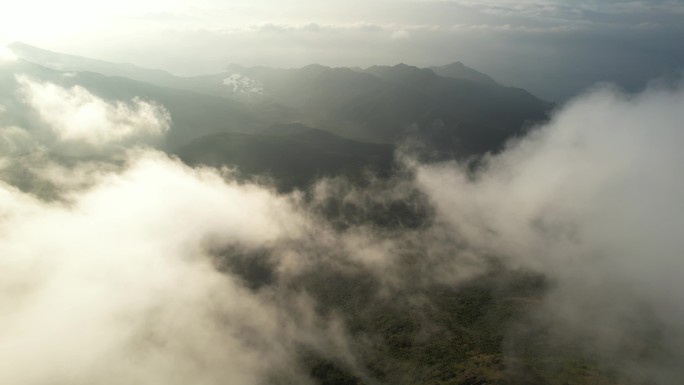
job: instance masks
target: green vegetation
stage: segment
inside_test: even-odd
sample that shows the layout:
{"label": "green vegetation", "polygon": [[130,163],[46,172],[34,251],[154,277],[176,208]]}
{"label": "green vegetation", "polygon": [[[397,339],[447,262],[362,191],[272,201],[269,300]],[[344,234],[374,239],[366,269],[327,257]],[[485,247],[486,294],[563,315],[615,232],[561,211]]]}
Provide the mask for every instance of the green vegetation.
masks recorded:
{"label": "green vegetation", "polygon": [[[537,316],[543,311],[541,299],[550,286],[543,276],[531,272],[504,269],[494,262],[488,272],[456,285],[435,284],[423,285],[407,281],[389,291],[370,274],[360,268],[327,266],[307,274],[289,283],[289,291],[305,292],[317,302],[319,313],[326,317],[341,317],[344,321],[351,340],[353,353],[358,360],[358,368],[350,368],[330,358],[308,350],[301,353],[301,364],[320,385],[357,384],[401,384],[480,385],[489,384],[512,385],[521,384],[544,385],[593,384],[617,385],[638,382],[619,382],[614,371],[597,361],[596,357],[577,348],[574,342],[552,337],[553,327]],[[269,269],[268,252],[239,259],[233,253],[226,268],[248,280],[257,279],[261,283],[253,287],[257,290],[264,287],[264,276],[270,277],[266,285],[277,284],[277,275],[264,272]],[[261,261],[256,268],[254,261]]]}

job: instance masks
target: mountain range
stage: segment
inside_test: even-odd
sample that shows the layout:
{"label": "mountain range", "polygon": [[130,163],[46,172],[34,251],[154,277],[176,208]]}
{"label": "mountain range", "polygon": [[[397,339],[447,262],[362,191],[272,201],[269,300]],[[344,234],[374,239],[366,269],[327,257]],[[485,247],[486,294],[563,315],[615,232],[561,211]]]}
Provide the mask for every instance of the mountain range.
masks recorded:
{"label": "mountain range", "polygon": [[[553,337],[554,319],[545,314],[544,296],[555,283],[543,274],[510,265],[486,251],[471,263],[471,250],[455,228],[435,226],[441,220],[430,197],[415,185],[399,160],[410,156],[425,160],[455,160],[476,168],[481,160],[548,119],[554,107],[523,89],[503,86],[487,75],[458,62],[438,67],[421,68],[404,64],[363,68],[333,68],[316,64],[290,69],[229,65],[220,73],[185,77],[163,71],[48,51],[20,43],[9,45],[19,60],[0,63],[0,152],[6,132],[17,126],[39,136],[45,123],[25,99],[26,77],[37,83],[71,91],[70,95],[91,95],[117,108],[132,101],[147,101],[169,112],[170,127],[160,140],[143,143],[172,155],[172,163],[221,168],[240,182],[256,180],[268,189],[295,193],[280,196],[306,206],[306,215],[316,218],[309,227],[325,226],[285,255],[296,264],[301,252],[319,262],[279,282],[278,245],[267,242],[250,250],[237,243],[204,250],[218,270],[236,278],[249,294],[273,296],[277,301],[292,295],[313,303],[318,317],[339,319],[344,328],[353,360],[340,360],[336,348],[297,348],[292,364],[308,374],[312,382],[324,385],[428,384],[433,385],[513,385],[622,384],[618,361],[603,361],[581,349],[575,340]],[[55,167],[43,172],[60,180],[60,164],[78,164],[80,154],[69,153],[67,147],[28,146],[1,161],[13,162],[9,173],[0,166],[0,180],[45,200],[59,199],[58,184],[32,175],[31,161],[46,155]],[[625,350],[639,358],[659,357],[659,333],[631,333]],[[379,237],[378,248],[359,248],[366,254],[391,253],[395,264],[359,265],[356,257],[359,232]],[[180,231],[192,231],[181,211],[165,210],[163,218],[181,222]],[[349,243],[332,243],[330,250],[308,240],[349,236]],[[118,167],[120,158],[112,155],[107,164],[95,166],[95,174]],[[447,261],[463,257],[464,278]],[[460,278],[444,281],[434,277],[444,269]],[[224,176],[201,169],[195,178]],[[75,177],[94,170],[72,167]],[[385,273],[402,284],[384,282]],[[287,376],[267,383],[290,383]],[[152,202],[167,191],[155,190]],[[398,243],[385,251],[385,240]],[[482,273],[468,273],[482,263]],[[344,262],[336,259],[335,253],[345,254]],[[86,154],[97,161],[98,153]]]}
{"label": "mountain range", "polygon": [[329,175],[360,169],[371,163],[376,169],[387,170],[392,160],[392,147],[416,142],[424,153],[441,158],[469,159],[500,150],[508,140],[523,134],[535,124],[545,120],[553,106],[522,89],[502,86],[488,76],[457,62],[440,67],[420,68],[404,64],[358,68],[333,68],[315,64],[294,69],[229,65],[224,72],[202,76],[182,77],[165,71],[53,52],[21,43],[14,43],[8,46],[21,60],[0,70],[4,102],[11,103],[16,85],[13,73],[25,73],[37,79],[66,87],[81,86],[105,100],[129,100],[136,97],[154,101],[164,106],[171,115],[172,127],[166,136],[162,148],[193,164],[206,163],[236,166],[247,174],[269,174],[277,179],[297,180],[296,186],[305,184],[317,175]]}

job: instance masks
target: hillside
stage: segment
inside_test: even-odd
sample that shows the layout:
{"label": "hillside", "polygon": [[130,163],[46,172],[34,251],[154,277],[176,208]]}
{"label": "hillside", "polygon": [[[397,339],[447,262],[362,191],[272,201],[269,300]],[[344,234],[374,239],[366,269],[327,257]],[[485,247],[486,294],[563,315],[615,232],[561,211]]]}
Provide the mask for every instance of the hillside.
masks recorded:
{"label": "hillside", "polygon": [[[162,87],[174,95],[166,95],[158,89],[154,92],[141,90],[139,84],[120,85],[119,90],[127,87],[166,104],[183,128],[191,123],[191,119],[198,119],[199,136],[211,132],[231,131],[248,132],[258,127],[296,122],[319,128],[340,136],[362,141],[397,144],[408,139],[422,141],[432,150],[450,157],[469,157],[500,149],[509,138],[522,135],[529,126],[545,120],[553,106],[521,89],[501,86],[487,76],[458,63],[430,69],[423,69],[402,64],[391,67],[371,67],[364,70],[310,65],[299,69],[229,66],[225,72],[195,77],[180,77],[161,71],[56,53],[19,43],[10,46],[21,56],[45,66],[65,71],[89,71],[128,78]],[[180,89],[204,95],[201,104],[204,111],[193,117],[177,92],[168,89]],[[214,98],[229,99],[224,111],[218,111],[222,102]],[[185,135],[171,141],[176,145],[190,137]],[[248,116],[251,109],[258,117]]]}
{"label": "hillside", "polygon": [[192,140],[173,151],[185,162],[191,165],[226,166],[238,167],[239,172],[244,176],[258,175],[271,177],[279,187],[287,190],[293,187],[305,188],[319,177],[342,175],[359,175],[365,170],[388,175],[393,161],[393,147],[389,145],[364,143],[339,137],[324,131],[305,127],[294,130],[284,127],[280,129],[276,127],[257,134],[231,133],[218,133],[200,137]]}

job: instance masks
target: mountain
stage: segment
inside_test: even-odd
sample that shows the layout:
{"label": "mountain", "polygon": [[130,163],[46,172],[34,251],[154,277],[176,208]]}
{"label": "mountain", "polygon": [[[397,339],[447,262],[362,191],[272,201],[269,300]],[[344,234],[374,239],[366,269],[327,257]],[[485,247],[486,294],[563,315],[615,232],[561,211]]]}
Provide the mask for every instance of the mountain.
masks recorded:
{"label": "mountain", "polygon": [[216,132],[231,131],[249,131],[266,128],[272,124],[269,112],[229,99],[173,88],[165,87],[116,76],[106,76],[91,72],[64,73],[23,60],[0,67],[0,102],[5,105],[18,123],[33,124],[20,116],[26,116],[23,105],[17,100],[15,92],[18,86],[15,74],[25,74],[38,81],[52,83],[68,88],[78,86],[83,87],[93,94],[107,101],[129,101],[136,97],[161,103],[169,112],[172,120],[172,128],[166,138],[169,147],[175,147],[194,138]]}
{"label": "mountain", "polygon": [[[501,86],[488,77],[458,62],[431,69],[400,64],[393,66],[374,66],[366,69],[333,68],[315,64],[296,69],[284,69],[230,65],[224,72],[194,77],[179,77],[164,71],[147,69],[128,64],[114,63],[48,51],[21,43],[14,43],[9,46],[17,55],[54,72],[49,79],[65,86],[80,85],[109,100],[141,97],[159,102],[169,110],[174,124],[168,136],[169,148],[177,148],[193,139],[220,132],[256,133],[271,126],[296,122],[356,141],[396,145],[408,140],[421,143],[427,151],[449,158],[467,158],[497,151],[511,138],[522,135],[531,126],[545,119],[553,106],[522,89]],[[56,75],[65,71],[70,72],[69,76]]]}
{"label": "mountain", "polygon": [[[465,158],[497,150],[510,138],[523,134],[530,125],[545,119],[552,105],[519,88],[505,87],[453,64],[448,70],[419,68],[404,64],[357,69],[312,65],[297,69],[230,66],[226,72],[185,78],[154,70],[55,53],[15,44],[24,59],[0,65],[0,129],[41,127],[42,122],[22,100],[16,75],[23,74],[41,83],[52,83],[66,88],[81,87],[109,102],[127,101],[137,97],[162,104],[170,112],[173,124],[161,149],[192,166],[236,167],[238,179],[267,176],[280,191],[300,188],[306,192],[292,196],[320,230],[248,247],[238,242],[213,242],[214,234],[196,248],[181,243],[194,253],[199,250],[221,271],[232,275],[241,293],[283,301],[282,311],[301,313],[301,299],[314,307],[302,317],[303,325],[323,320],[310,334],[315,341],[318,333],[339,333],[345,345],[293,345],[287,371],[306,370],[315,384],[531,385],[652,383],[626,379],[615,369],[624,363],[601,360],[602,352],[585,351],[570,331],[565,337],[545,298],[554,298],[556,281],[539,273],[509,266],[505,256],[480,255],[454,227],[432,226],[445,221],[422,189],[397,173],[393,163],[395,147],[410,138],[427,144],[428,151],[438,151],[448,157]],[[636,325],[629,338],[618,345],[623,356],[661,362],[671,340],[653,320],[627,317],[623,322]],[[51,177],[44,181],[31,170],[30,156],[11,159],[0,153],[0,180],[37,196],[58,199],[50,179],[62,179],[63,170],[45,170]],[[72,204],[68,195],[66,203],[46,204],[52,221],[63,218],[73,205],[80,222],[87,218],[89,205]],[[59,164],[79,165],[80,157],[40,148]],[[326,194],[308,188],[319,177],[345,176],[328,182]],[[281,259],[308,265],[299,271],[282,269]],[[28,199],[30,216],[41,210],[38,200]],[[98,170],[74,168],[77,182],[88,179],[79,174]],[[180,213],[172,208],[159,214],[174,220]],[[323,235],[333,242],[309,243],[308,239]],[[292,382],[274,376],[264,382],[279,384]],[[638,308],[645,314],[652,313],[648,307]],[[368,170],[380,178],[366,178]]]}
{"label": "mountain", "polygon": [[50,51],[20,42],[14,42],[7,46],[19,57],[23,59],[45,67],[59,71],[88,72],[95,72],[103,75],[124,77],[135,80],[157,84],[173,84],[175,76],[166,71],[155,69],[149,69],[126,63],[115,63],[74,55]]}
{"label": "mountain", "polygon": [[286,190],[295,187],[304,188],[318,177],[346,174],[350,176],[358,175],[365,170],[372,170],[386,175],[392,166],[394,147],[389,145],[365,143],[343,138],[324,131],[296,124],[272,127],[260,133],[250,134],[225,132],[205,136],[194,139],[173,151],[185,162],[192,165],[226,166],[237,166],[240,173],[244,176],[263,175],[272,177],[279,187]]}
{"label": "mountain", "polygon": [[108,76],[122,77],[159,86],[186,90],[214,96],[227,97],[233,94],[232,84],[224,82],[231,74],[218,74],[206,76],[186,77],[174,75],[166,71],[141,67],[127,63],[116,63],[79,56],[50,51],[20,42],[15,42],[7,45],[17,56],[27,61],[61,72],[92,72]]}
{"label": "mountain", "polygon": [[460,62],[455,62],[443,66],[433,67],[429,67],[429,69],[439,76],[460,79],[470,80],[483,85],[494,86],[499,84],[489,76],[476,70],[466,66]]}
{"label": "mountain", "polygon": [[403,64],[393,66],[378,66],[370,67],[365,71],[396,85],[414,91],[417,101],[411,105],[419,110],[414,112],[419,129],[441,150],[446,151],[450,148],[465,154],[478,154],[499,149],[511,137],[522,135],[530,125],[545,120],[553,105],[535,97],[523,89],[492,84],[487,85],[466,79],[447,78],[439,76],[429,69],[423,69]]}
{"label": "mountain", "polygon": [[314,65],[288,70],[261,67],[247,68],[234,66],[230,69],[260,83],[263,87],[262,99],[301,111],[305,123],[339,135],[359,140],[383,143],[399,143],[408,138],[418,138],[436,151],[465,157],[499,149],[509,138],[522,134],[528,126],[545,119],[552,106],[521,89],[501,86],[495,83],[484,84],[470,80],[442,77],[429,70],[400,64],[392,67],[371,67],[363,71]]}

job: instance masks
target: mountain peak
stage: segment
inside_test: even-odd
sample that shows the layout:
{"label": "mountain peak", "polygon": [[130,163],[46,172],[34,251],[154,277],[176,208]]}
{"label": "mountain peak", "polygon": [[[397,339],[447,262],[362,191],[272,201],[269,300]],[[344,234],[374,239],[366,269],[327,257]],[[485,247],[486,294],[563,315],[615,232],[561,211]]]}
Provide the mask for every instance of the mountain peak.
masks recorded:
{"label": "mountain peak", "polygon": [[459,61],[455,61],[455,62],[450,63],[443,66],[443,68],[470,68],[466,66],[465,65],[465,64]]}
{"label": "mountain peak", "polygon": [[461,61],[456,61],[445,65],[437,67],[429,67],[433,72],[439,76],[460,79],[464,79],[473,81],[483,85],[494,86],[499,84],[489,76],[465,65]]}
{"label": "mountain peak", "polygon": [[393,66],[373,66],[368,68],[365,72],[372,74],[381,78],[396,81],[404,81],[408,79],[419,80],[428,80],[436,77],[435,73],[429,69],[408,65],[404,63],[400,63]]}
{"label": "mountain peak", "polygon": [[58,71],[74,71],[78,72],[83,71],[96,72],[108,76],[120,76],[142,81],[149,81],[150,79],[163,80],[167,80],[173,77],[169,72],[157,69],[149,69],[141,67],[128,63],[117,63],[75,55],[51,51],[41,48],[19,41],[15,41],[7,46],[18,57],[24,60]]}
{"label": "mountain peak", "polygon": [[40,49],[36,47],[25,43],[20,41],[15,41],[6,45],[9,48],[21,48],[23,47],[37,49]]}

